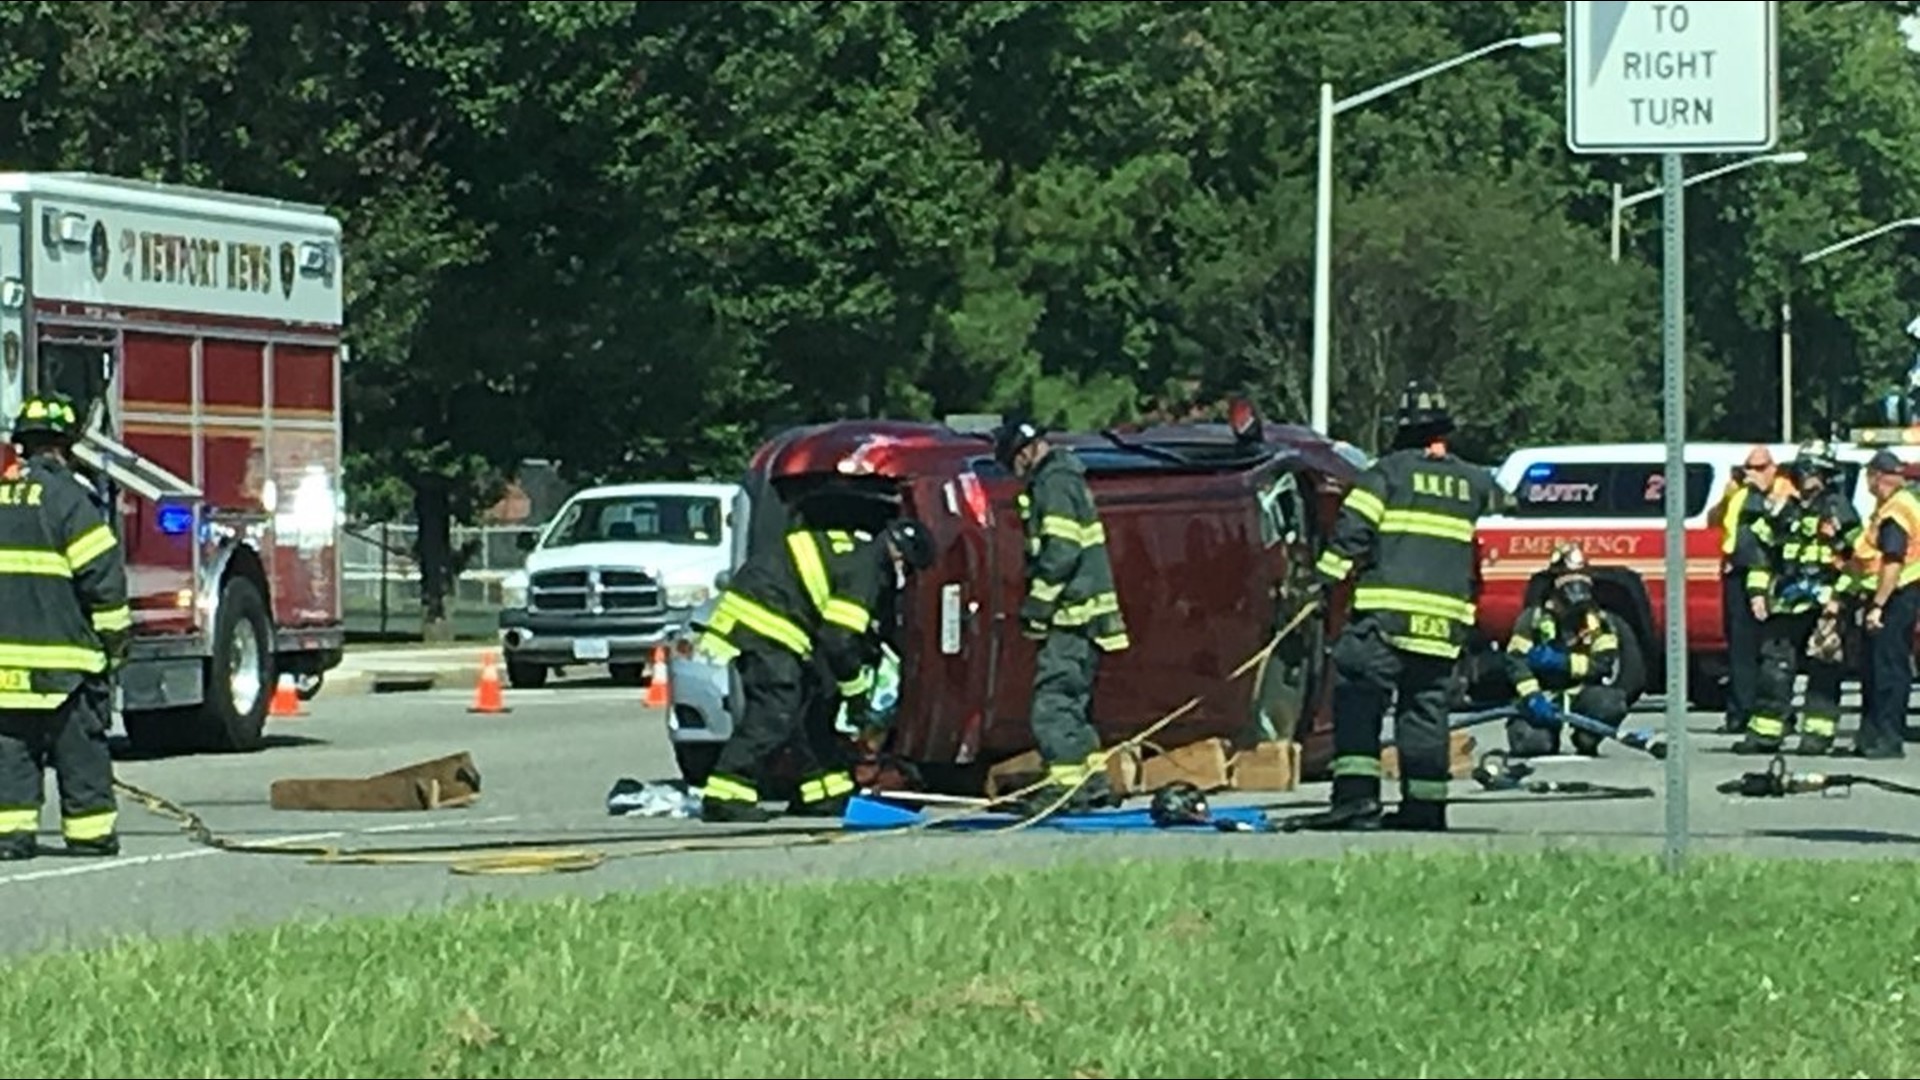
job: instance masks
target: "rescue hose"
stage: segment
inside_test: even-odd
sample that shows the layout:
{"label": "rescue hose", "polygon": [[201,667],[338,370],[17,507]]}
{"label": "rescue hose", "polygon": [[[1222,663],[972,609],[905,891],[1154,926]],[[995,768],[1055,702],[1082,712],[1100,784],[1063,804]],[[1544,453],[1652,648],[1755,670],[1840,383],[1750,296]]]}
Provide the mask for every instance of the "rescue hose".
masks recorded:
{"label": "rescue hose", "polygon": [[1841,773],[1809,773],[1796,775],[1789,771],[1783,756],[1775,755],[1766,771],[1745,773],[1739,778],[1722,782],[1715,787],[1719,793],[1752,798],[1777,798],[1789,795],[1848,789],[1859,786],[1870,787],[1896,794],[1920,796],[1920,787],[1864,775]]}
{"label": "rescue hose", "polygon": [[[116,778],[115,791],[157,815],[177,822],[190,841],[213,849],[235,853],[307,857],[312,863],[348,865],[445,864],[452,873],[467,875],[567,873],[594,869],[613,859],[688,853],[820,846],[915,833],[1011,805],[1052,785],[1044,778],[1018,790],[976,802],[947,815],[932,815],[903,828],[848,832],[835,820],[815,827],[791,826],[721,832],[706,824],[701,836],[624,834],[556,840],[364,848],[238,840],[214,832],[199,814],[169,799]],[[1139,746],[1200,705],[1207,697],[1197,694],[1138,733],[1102,752],[1099,764],[1054,801],[1031,816],[989,833],[1012,832],[1027,828],[1055,813],[1115,755]],[[1224,682],[1232,683],[1260,664],[1320,606],[1320,600],[1308,601],[1268,643],[1228,674]],[[617,846],[625,851],[598,850]]]}

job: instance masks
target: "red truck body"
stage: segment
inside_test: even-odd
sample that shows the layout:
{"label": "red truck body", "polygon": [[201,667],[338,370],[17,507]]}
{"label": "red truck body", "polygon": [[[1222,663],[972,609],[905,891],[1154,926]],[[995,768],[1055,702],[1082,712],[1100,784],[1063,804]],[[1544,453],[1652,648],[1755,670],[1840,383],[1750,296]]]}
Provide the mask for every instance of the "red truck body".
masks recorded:
{"label": "red truck body", "polygon": [[294,677],[308,694],[340,659],[343,640],[340,552],[342,299],[338,221],[316,208],[248,196],[78,174],[0,174],[0,276],[9,282],[0,327],[5,356],[0,400],[9,421],[23,394],[56,389],[73,397],[90,426],[75,455],[110,507],[127,559],[136,638],[120,684],[124,724],[134,742],[171,749],[245,750],[261,745],[269,699],[281,673]]}

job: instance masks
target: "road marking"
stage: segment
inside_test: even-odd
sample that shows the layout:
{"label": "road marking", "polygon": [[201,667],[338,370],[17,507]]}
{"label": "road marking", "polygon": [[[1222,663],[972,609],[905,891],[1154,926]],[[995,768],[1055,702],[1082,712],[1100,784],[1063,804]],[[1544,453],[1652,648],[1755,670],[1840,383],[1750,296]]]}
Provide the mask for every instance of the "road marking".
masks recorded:
{"label": "road marking", "polygon": [[[117,857],[111,859],[0,876],[0,886],[10,885],[181,861],[220,854],[243,854],[205,847],[196,847],[187,850],[155,854]],[[475,826],[506,823],[518,820],[518,815],[498,815],[491,817],[468,820],[394,824],[352,830],[290,835],[270,838],[255,842],[263,846],[288,846],[343,838],[347,836],[434,830],[458,825]]]}

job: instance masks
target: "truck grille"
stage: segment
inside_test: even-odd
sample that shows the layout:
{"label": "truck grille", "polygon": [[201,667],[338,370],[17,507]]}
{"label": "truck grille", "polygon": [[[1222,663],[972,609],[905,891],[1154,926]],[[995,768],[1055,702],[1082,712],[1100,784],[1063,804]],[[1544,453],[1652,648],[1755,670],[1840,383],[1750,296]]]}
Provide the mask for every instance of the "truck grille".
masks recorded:
{"label": "truck grille", "polygon": [[636,570],[591,568],[548,571],[533,575],[530,582],[529,605],[531,610],[554,613],[624,613],[643,614],[664,611],[664,597],[657,581],[649,574]]}

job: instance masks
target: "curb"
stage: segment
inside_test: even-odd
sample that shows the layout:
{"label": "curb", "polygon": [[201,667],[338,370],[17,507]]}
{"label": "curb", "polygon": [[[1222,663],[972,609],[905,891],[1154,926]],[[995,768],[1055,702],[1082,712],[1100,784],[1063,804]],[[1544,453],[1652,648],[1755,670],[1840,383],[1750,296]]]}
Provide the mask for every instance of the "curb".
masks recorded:
{"label": "curb", "polygon": [[449,687],[470,687],[478,682],[479,674],[474,664],[464,666],[409,670],[337,672],[328,673],[316,698],[423,691]]}

